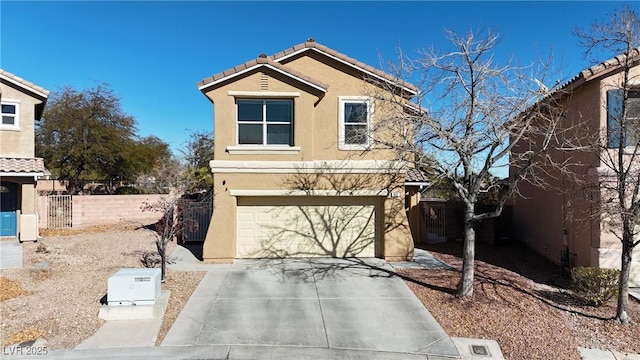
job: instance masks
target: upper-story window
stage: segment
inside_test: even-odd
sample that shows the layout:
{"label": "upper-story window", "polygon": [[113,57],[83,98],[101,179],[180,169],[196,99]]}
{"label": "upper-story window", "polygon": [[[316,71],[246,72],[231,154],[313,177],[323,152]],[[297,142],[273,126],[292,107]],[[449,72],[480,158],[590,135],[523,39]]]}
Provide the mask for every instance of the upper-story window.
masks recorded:
{"label": "upper-story window", "polygon": [[628,91],[626,105],[626,116],[623,116],[623,97],[624,93],[622,89],[616,89],[607,91],[607,114],[608,144],[609,148],[615,148],[631,146],[639,145],[640,137],[640,90]]}
{"label": "upper-story window", "polygon": [[343,150],[351,150],[366,149],[370,144],[371,115],[372,111],[372,104],[370,98],[366,97],[339,97],[339,148]]}
{"label": "upper-story window", "polygon": [[250,99],[236,99],[237,111],[237,145],[293,145],[293,101],[289,99],[274,99],[270,100]]}
{"label": "upper-story window", "polygon": [[19,128],[18,107],[18,103],[5,102],[1,102],[1,115],[2,119],[0,127],[4,128],[8,128],[15,129]]}

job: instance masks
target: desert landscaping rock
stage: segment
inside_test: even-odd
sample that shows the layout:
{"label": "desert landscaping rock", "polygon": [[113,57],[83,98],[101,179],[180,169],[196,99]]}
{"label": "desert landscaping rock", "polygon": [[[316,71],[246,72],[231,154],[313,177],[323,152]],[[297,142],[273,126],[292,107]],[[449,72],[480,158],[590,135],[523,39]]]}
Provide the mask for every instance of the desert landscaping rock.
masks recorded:
{"label": "desert landscaping rock", "polygon": [[[155,237],[149,230],[137,229],[133,225],[121,224],[88,229],[44,232],[43,239],[37,243],[23,243],[24,268],[4,269],[0,272],[1,277],[17,282],[25,293],[0,302],[0,342],[7,345],[7,340],[17,334],[26,334],[17,341],[28,341],[29,334],[44,334],[49,349],[72,349],[97,331],[104,322],[98,316],[101,298],[106,294],[108,278],[120,268],[142,267],[140,256],[143,252],[155,250]],[[163,324],[163,329],[167,329],[175,318],[193,290],[201,279],[203,273],[187,273],[168,270],[167,280],[162,287],[171,291],[171,296]],[[45,245],[48,252],[35,252],[41,244]],[[168,254],[172,252],[177,244],[169,243]]]}

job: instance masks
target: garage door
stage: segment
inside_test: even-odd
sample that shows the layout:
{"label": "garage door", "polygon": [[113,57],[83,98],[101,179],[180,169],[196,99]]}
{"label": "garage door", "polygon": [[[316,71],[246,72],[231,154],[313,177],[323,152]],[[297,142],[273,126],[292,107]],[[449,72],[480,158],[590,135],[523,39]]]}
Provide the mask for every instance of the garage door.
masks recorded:
{"label": "garage door", "polygon": [[629,286],[632,287],[636,287],[640,288],[640,245],[637,245],[633,251],[632,258],[632,262],[630,267]]}
{"label": "garage door", "polygon": [[375,257],[375,210],[373,205],[307,206],[292,206],[239,206],[237,212],[237,258],[273,257],[307,257],[311,256],[332,257]]}

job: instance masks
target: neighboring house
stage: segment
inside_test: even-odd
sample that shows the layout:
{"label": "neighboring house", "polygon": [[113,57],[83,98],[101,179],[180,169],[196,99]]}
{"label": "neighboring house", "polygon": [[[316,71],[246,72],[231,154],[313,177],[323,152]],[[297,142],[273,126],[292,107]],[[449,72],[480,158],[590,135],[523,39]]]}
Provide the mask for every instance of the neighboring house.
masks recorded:
{"label": "neighboring house", "polygon": [[0,236],[17,236],[20,241],[30,241],[38,239],[37,199],[35,187],[38,177],[43,176],[48,172],[45,168],[43,159],[35,157],[35,121],[41,118],[50,91],[0,69],[0,97],[2,117],[0,128],[0,205],[1,224]]}
{"label": "neighboring house", "polygon": [[[587,189],[567,176],[559,176],[555,179],[550,179],[553,187],[563,188],[569,191],[563,195],[550,189],[537,188],[524,183],[519,188],[524,198],[514,199],[513,210],[513,226],[516,237],[547,258],[563,266],[586,266],[610,268],[620,268],[622,244],[617,237],[608,230],[606,221],[589,219],[594,199],[601,199],[605,195],[602,188]],[[621,106],[620,88],[622,75],[619,58],[614,58],[583,71],[556,91],[566,116],[563,122],[566,129],[574,129],[572,133],[582,137],[581,131],[586,130],[592,134],[592,138],[611,143],[613,134],[609,129],[613,113]],[[608,171],[597,155],[589,149],[556,153],[557,159],[582,166],[576,167],[583,178],[589,176],[593,179],[604,179]],[[627,119],[640,117],[640,67],[637,59],[631,69],[629,85],[638,87],[639,91],[630,91]],[[634,250],[629,286],[640,286],[640,245]],[[627,141],[630,146],[638,143],[638,129],[629,132]],[[616,156],[618,150],[606,149],[611,155]]]}
{"label": "neighboring house", "polygon": [[[413,257],[413,241],[411,229],[419,229],[418,190],[421,182],[404,183],[406,170],[398,164],[394,150],[376,149],[372,141],[376,117],[382,117],[384,111],[374,100],[373,93],[387,91],[408,101],[418,93],[417,87],[310,40],[271,56],[261,55],[257,58],[200,81],[196,86],[214,105],[215,156],[210,164],[214,183],[214,211],[203,249],[203,259],[229,260],[235,258],[309,256],[344,257],[379,257],[391,260],[403,260]],[[411,225],[406,214],[414,221]]]}

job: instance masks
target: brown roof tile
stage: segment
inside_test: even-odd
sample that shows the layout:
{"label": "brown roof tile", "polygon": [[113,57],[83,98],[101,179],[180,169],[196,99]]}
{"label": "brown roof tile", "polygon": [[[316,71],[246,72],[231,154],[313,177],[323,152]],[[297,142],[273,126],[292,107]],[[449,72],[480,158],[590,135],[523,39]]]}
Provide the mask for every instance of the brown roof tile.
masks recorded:
{"label": "brown roof tile", "polygon": [[335,57],[352,65],[362,71],[363,70],[369,72],[394,84],[398,84],[398,86],[403,87],[415,93],[418,93],[419,89],[412,84],[409,83],[378,69],[364,63],[318,43],[314,41],[307,41],[304,43],[296,45],[288,49],[273,55],[270,58],[277,61],[287,55],[303,49],[315,49]]}
{"label": "brown roof tile", "polygon": [[46,99],[50,93],[49,90],[35,84],[17,76],[5,70],[0,69],[0,78],[5,78],[15,83],[29,91],[41,96]]}
{"label": "brown roof tile", "polygon": [[44,162],[42,158],[0,158],[0,173],[23,173],[26,175],[36,175],[40,173],[48,174],[49,172],[45,167]]}
{"label": "brown roof tile", "polygon": [[233,68],[204,79],[196,84],[200,88],[224,78],[228,77],[259,64],[267,64],[276,68],[290,75],[311,83],[324,89],[327,89],[327,85],[291,69],[279,63],[279,60],[298,51],[306,49],[315,49],[346,62],[360,71],[372,73],[374,75],[400,87],[404,87],[414,93],[418,93],[418,88],[411,84],[366,64],[313,41],[307,41],[307,42],[299,44],[270,56],[266,58],[259,57],[256,59],[248,61]]}
{"label": "brown roof tile", "polygon": [[426,173],[418,169],[413,168],[409,168],[405,176],[405,182],[414,182],[427,183],[431,182]]}
{"label": "brown roof tile", "polygon": [[[588,81],[604,73],[609,70],[612,70],[622,64],[625,59],[625,55],[619,55],[583,70],[575,76],[563,84],[557,87],[558,91],[566,92],[570,86],[573,86],[577,84],[579,80]],[[638,58],[634,62],[637,64],[640,59],[640,47],[631,50],[631,54],[632,58]]]}
{"label": "brown roof tile", "polygon": [[316,80],[277,62],[266,57],[258,57],[258,58],[251,60],[227,70],[204,79],[196,84],[200,88],[201,88],[225,78],[236,74],[257,65],[267,65],[275,68],[291,76],[312,84],[322,89],[327,89],[328,85]]}

